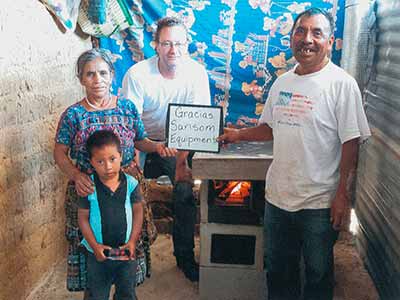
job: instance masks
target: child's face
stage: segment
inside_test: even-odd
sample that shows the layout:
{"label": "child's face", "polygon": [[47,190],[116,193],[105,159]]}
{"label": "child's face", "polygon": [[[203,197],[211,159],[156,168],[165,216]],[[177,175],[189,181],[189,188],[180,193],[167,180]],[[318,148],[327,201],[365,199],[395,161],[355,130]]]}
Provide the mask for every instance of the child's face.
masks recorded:
{"label": "child's face", "polygon": [[90,161],[92,165],[96,171],[101,180],[109,180],[118,177],[121,166],[121,159],[122,161],[121,155],[118,151],[117,145],[106,145],[100,148],[96,148],[92,149],[92,155]]}

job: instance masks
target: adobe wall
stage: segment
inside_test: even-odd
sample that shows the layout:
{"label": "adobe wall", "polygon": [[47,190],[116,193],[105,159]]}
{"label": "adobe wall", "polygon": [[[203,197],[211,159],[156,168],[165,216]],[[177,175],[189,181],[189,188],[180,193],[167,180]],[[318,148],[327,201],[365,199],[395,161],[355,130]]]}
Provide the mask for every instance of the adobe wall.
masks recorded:
{"label": "adobe wall", "polygon": [[65,257],[66,247],[64,236],[64,218],[63,197],[66,180],[55,166],[52,155],[54,133],[60,113],[82,95],[82,90],[74,74],[74,64],[79,54],[90,47],[90,39],[83,39],[72,33],[64,33],[59,29],[51,16],[39,1],[25,0],[3,0],[0,10],[0,199],[0,299],[24,300],[31,290],[52,267],[54,263]]}

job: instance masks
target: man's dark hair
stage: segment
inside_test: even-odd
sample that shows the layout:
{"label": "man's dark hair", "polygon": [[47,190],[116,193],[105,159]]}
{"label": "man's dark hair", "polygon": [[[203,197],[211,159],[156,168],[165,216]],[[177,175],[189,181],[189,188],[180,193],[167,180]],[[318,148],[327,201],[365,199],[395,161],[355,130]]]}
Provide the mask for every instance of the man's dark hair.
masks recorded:
{"label": "man's dark hair", "polygon": [[113,145],[117,147],[119,153],[121,153],[121,143],[119,137],[113,132],[109,130],[98,130],[91,134],[86,143],[86,149],[90,158],[91,158],[93,151],[93,149],[97,148],[101,148],[105,146]]}
{"label": "man's dark hair", "polygon": [[157,22],[157,27],[156,31],[154,35],[154,40],[157,42],[159,42],[159,38],[161,30],[166,27],[180,26],[184,28],[187,35],[187,29],[184,23],[179,19],[175,17],[164,17]]}
{"label": "man's dark hair", "polygon": [[295,19],[291,30],[291,34],[293,34],[293,31],[299,19],[304,16],[310,17],[316,15],[323,15],[329,23],[330,31],[330,32],[329,36],[333,35],[335,28],[335,22],[333,16],[328,12],[322,9],[313,7],[299,14]]}

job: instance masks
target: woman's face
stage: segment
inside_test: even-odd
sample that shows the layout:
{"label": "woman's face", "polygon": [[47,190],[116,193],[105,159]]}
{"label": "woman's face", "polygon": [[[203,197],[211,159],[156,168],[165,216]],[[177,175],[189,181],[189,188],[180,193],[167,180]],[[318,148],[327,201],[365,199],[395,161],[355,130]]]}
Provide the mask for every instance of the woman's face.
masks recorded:
{"label": "woman's face", "polygon": [[109,96],[111,84],[112,82],[113,74],[110,70],[108,64],[100,57],[88,62],[84,65],[82,75],[80,80],[81,84],[85,87],[86,91],[87,98],[92,99],[103,99]]}

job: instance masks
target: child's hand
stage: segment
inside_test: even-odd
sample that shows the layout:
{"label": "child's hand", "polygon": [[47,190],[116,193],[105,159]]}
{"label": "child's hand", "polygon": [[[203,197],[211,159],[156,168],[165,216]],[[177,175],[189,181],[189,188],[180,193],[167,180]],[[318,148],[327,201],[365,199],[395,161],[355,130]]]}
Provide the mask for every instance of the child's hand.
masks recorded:
{"label": "child's hand", "polygon": [[97,261],[101,262],[106,260],[107,258],[104,253],[105,248],[106,249],[110,250],[113,249],[109,246],[101,244],[97,244],[96,247],[93,248],[94,254],[96,258]]}
{"label": "child's hand", "polygon": [[123,245],[124,246],[118,247],[121,249],[128,249],[130,254],[129,257],[130,260],[134,260],[136,257],[136,243],[132,241],[128,241],[128,243]]}

